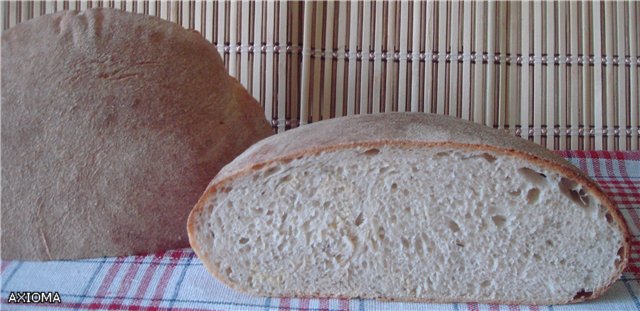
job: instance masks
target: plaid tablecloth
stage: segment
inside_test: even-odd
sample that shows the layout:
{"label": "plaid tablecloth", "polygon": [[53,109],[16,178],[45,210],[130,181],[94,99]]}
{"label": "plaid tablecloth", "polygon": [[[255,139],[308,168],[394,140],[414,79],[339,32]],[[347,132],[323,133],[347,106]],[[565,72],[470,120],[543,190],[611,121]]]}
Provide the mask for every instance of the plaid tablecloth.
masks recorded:
{"label": "plaid tablecloth", "polygon": [[[1,261],[1,310],[164,310],[187,311],[212,310],[397,310],[640,310],[640,190],[640,152],[574,152],[559,153],[596,180],[618,205],[627,221],[633,236],[631,259],[630,265],[623,275],[602,298],[587,303],[559,306],[519,306],[513,305],[453,304],[384,303],[373,300],[317,299],[283,299],[242,295],[228,288],[210,276],[190,249],[180,249],[147,256],[104,258],[86,260],[43,262]],[[15,299],[27,300],[25,292],[53,292],[59,295],[61,303],[20,304],[8,303],[12,291]],[[23,297],[15,296],[18,291]]]}

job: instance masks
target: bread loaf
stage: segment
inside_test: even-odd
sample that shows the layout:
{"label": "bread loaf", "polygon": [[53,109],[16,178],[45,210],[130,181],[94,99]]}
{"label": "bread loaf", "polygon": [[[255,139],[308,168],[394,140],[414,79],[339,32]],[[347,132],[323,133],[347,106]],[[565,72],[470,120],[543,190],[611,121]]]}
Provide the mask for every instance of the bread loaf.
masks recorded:
{"label": "bread loaf", "polygon": [[158,18],[107,9],[92,9],[82,12],[62,12],[37,18],[17,25],[2,33],[2,258],[38,260],[139,254],[189,246],[185,228],[188,214],[208,182],[222,167],[254,142],[273,133],[261,108],[236,80],[228,76],[216,49],[199,34]]}
{"label": "bread loaf", "polygon": [[191,245],[208,270],[221,281],[236,289],[256,295],[285,296],[357,297],[407,301],[554,304],[580,301],[598,296],[620,276],[629,257],[629,235],[626,225],[614,205],[597,185],[568,162],[536,144],[478,124],[449,117],[415,113],[390,113],[347,117],[322,121],[267,138],[255,144],[222,169],[209,185],[189,217],[188,228]]}

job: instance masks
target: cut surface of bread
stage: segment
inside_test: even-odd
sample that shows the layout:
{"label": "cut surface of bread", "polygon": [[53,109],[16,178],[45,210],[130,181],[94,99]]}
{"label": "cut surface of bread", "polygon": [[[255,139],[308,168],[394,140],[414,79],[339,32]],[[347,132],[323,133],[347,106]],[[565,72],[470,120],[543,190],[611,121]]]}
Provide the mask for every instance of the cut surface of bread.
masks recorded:
{"label": "cut surface of bread", "polygon": [[[579,301],[600,295],[620,274],[626,264],[629,250],[627,228],[616,209],[593,182],[550,153],[536,146],[518,149],[501,146],[519,140],[502,133],[494,136],[505,140],[494,140],[492,131],[471,123],[441,116],[398,113],[344,118],[321,122],[271,137],[253,146],[220,172],[189,216],[189,232],[191,244],[210,272],[231,287],[257,295],[357,297],[415,301],[460,302],[468,301],[535,304],[553,304]],[[366,124],[373,133],[380,129],[384,134],[366,135],[367,128],[343,133],[342,143],[313,137]],[[455,138],[467,127],[481,131],[473,138]],[[422,135],[407,135],[409,131],[390,127],[399,123]],[[483,136],[481,143],[468,143]]]}
{"label": "cut surface of bread", "polygon": [[185,228],[188,214],[209,181],[222,167],[255,142],[273,133],[259,105],[236,80],[229,76],[215,47],[199,34],[158,18],[111,9],[96,8],[81,12],[65,11],[43,16],[19,24],[2,33],[2,258],[28,260],[65,259],[142,254],[189,246]]}

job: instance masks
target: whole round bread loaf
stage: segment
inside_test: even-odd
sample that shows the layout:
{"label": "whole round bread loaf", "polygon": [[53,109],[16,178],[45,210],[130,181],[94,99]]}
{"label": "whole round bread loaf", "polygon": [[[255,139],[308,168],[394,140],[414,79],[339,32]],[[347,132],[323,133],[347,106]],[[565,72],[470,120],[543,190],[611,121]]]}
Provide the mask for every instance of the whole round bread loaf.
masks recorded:
{"label": "whole round bread loaf", "polygon": [[62,12],[37,18],[13,27],[2,34],[2,259],[38,260],[138,254],[189,246],[185,227],[188,214],[208,182],[222,167],[254,142],[273,133],[260,107],[235,79],[229,77],[215,48],[197,33],[158,18],[106,9],[93,9],[82,12]]}

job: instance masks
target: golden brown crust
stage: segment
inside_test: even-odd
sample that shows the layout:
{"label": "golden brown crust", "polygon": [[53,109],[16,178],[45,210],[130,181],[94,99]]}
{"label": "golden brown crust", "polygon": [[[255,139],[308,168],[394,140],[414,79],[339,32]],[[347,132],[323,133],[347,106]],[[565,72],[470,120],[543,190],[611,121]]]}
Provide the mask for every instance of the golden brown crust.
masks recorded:
{"label": "golden brown crust", "polygon": [[[350,141],[346,143],[330,143],[317,144],[310,140],[305,140],[309,148],[289,148],[295,151],[288,152],[275,148],[273,144],[284,143],[293,140],[292,136],[299,138],[305,137],[305,133],[295,133],[291,131],[276,135],[262,141],[253,146],[222,170],[213,180],[191,212],[188,222],[188,231],[190,244],[209,272],[230,287],[241,292],[247,292],[235,284],[228,282],[219,274],[219,270],[201,249],[196,237],[195,219],[201,217],[200,214],[204,212],[204,204],[217,194],[218,189],[222,189],[233,180],[250,174],[263,167],[279,163],[286,163],[296,158],[315,155],[319,153],[336,151],[353,148],[362,148],[367,149],[388,146],[411,148],[435,148],[458,149],[468,151],[489,151],[504,155],[516,157],[556,172],[564,177],[575,181],[598,199],[608,211],[622,233],[624,237],[622,258],[615,273],[607,284],[585,297],[580,297],[567,301],[549,301],[542,304],[575,303],[599,297],[618,279],[628,263],[630,252],[630,235],[627,225],[620,212],[599,186],[591,179],[565,160],[543,148],[536,145],[522,148],[520,142],[513,145],[489,141],[470,143],[464,143],[453,141],[439,141],[435,140],[421,141],[413,139],[393,139],[381,140],[363,139],[359,142]],[[512,304],[521,304],[523,301],[466,301],[462,299],[439,300],[419,299],[398,299],[379,297],[360,297],[367,298],[384,299],[394,301],[431,302],[470,302]],[[310,130],[321,131],[330,126],[335,128],[336,123],[320,122]],[[510,143],[511,137],[501,132],[498,137],[502,136]],[[296,293],[295,297],[314,297],[316,296]],[[493,129],[481,128],[480,132],[493,131]],[[384,114],[380,114],[376,118],[384,118]],[[535,145],[526,141],[525,145]],[[346,119],[342,123],[348,123]]]}

